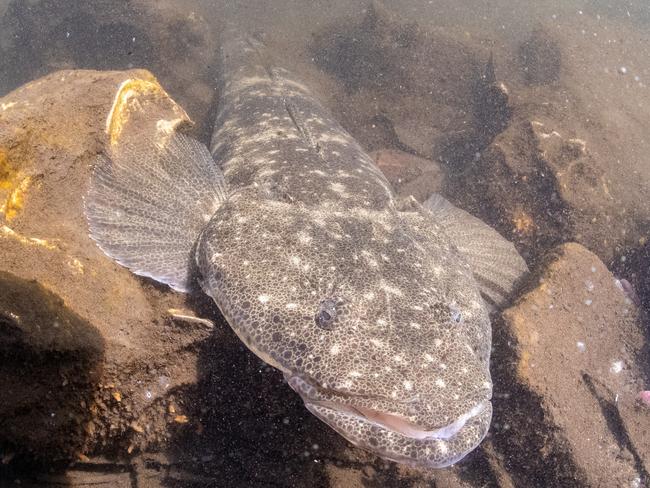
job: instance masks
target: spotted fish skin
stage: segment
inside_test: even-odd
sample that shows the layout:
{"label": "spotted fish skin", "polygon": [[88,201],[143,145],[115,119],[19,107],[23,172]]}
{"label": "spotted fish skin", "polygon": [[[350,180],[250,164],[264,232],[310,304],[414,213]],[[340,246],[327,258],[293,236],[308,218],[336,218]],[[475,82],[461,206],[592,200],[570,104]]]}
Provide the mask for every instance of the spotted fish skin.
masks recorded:
{"label": "spotted fish skin", "polygon": [[[163,147],[143,141],[143,147],[125,148],[97,161],[85,208],[91,234],[105,253],[137,273],[186,291],[196,278],[205,292],[213,298],[234,331],[255,354],[283,372],[290,386],[301,396],[309,410],[352,443],[391,460],[426,467],[443,467],[457,462],[480,443],[490,427],[492,384],[489,369],[491,330],[485,299],[500,305],[527,269],[512,245],[485,224],[436,195],[422,206],[412,199],[397,200],[388,182],[366,153],[306,88],[286,71],[271,64],[262,44],[231,32],[223,36],[219,107],[210,149],[177,133]],[[177,196],[176,181],[183,182],[183,193]]]}
{"label": "spotted fish skin", "polygon": [[[260,49],[253,41],[236,40],[224,46],[223,92],[210,152],[222,166],[231,197],[220,207],[198,241],[197,260],[205,291],[212,296],[239,337],[264,360],[282,370],[312,412],[357,445],[374,450],[386,458],[429,466],[444,466],[456,461],[476,446],[486,434],[491,418],[489,359],[491,332],[488,316],[470,269],[432,216],[418,206],[401,211],[388,182],[361,147],[303,85],[293,80],[285,70],[266,67]],[[424,431],[437,431],[458,422],[465,424],[435,438],[413,439],[363,419],[355,410],[360,408],[397,415]],[[318,316],[333,303],[335,308],[328,322]]]}

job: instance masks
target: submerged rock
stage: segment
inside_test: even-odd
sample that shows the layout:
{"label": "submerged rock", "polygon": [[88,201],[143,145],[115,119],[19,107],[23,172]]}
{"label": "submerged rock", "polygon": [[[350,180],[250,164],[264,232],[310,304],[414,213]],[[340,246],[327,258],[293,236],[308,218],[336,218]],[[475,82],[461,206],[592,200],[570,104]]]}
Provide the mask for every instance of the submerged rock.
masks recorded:
{"label": "submerged rock", "polygon": [[440,167],[436,162],[394,149],[384,149],[369,153],[375,163],[382,171],[400,197],[412,196],[420,202],[425,201],[432,193],[441,191],[444,174]]}
{"label": "submerged rock", "polygon": [[[82,206],[93,159],[106,143],[125,137],[142,137],[160,127],[170,129],[189,121],[183,110],[172,101],[149,72],[139,70],[126,72],[62,71],[34,81],[0,99],[0,273],[0,350],[9,363],[1,363],[0,390],[10,393],[16,404],[1,403],[0,448],[5,452],[26,453],[46,460],[74,458],[111,439],[121,439],[112,449],[126,449],[142,440],[164,435],[166,418],[147,408],[169,388],[195,378],[195,355],[182,349],[190,342],[207,334],[200,329],[187,329],[179,340],[168,340],[177,333],[168,320],[167,308],[182,308],[183,299],[158,292],[147,292],[141,281],[107,258],[88,237]],[[148,387],[159,384],[161,375],[169,379],[165,388]],[[145,433],[130,425],[150,425]],[[149,399],[144,395],[147,388],[155,393]],[[27,428],[26,418],[38,423]]]}
{"label": "submerged rock", "polygon": [[520,298],[516,304],[503,313],[504,323],[513,334],[517,344],[517,379],[537,394],[548,420],[558,433],[553,442],[566,443],[570,455],[591,486],[631,486],[634,479],[647,477],[650,454],[650,436],[647,429],[647,413],[635,407],[639,390],[643,385],[642,369],[645,361],[642,356],[643,336],[640,312],[617,285],[614,277],[596,256],[578,244],[569,243],[555,249],[539,277],[539,285]]}

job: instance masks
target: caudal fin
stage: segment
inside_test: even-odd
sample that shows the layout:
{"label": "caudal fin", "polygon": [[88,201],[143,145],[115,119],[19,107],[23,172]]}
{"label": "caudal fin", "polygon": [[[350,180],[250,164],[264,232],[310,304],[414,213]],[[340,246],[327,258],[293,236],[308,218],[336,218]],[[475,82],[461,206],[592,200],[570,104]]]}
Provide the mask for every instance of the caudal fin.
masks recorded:
{"label": "caudal fin", "polygon": [[108,155],[98,157],[91,177],[90,188],[85,200],[85,211],[91,235],[103,252],[136,274],[164,283],[176,290],[186,292],[190,289],[192,281],[191,273],[194,247],[200,233],[226,196],[224,177],[205,146],[190,137],[175,132],[159,141],[132,141],[112,149]]}
{"label": "caudal fin", "polygon": [[454,206],[439,194],[434,194],[422,205],[432,213],[437,222],[441,224],[445,233],[457,247],[470,266],[484,298],[497,305],[502,305],[514,290],[517,283],[528,271],[526,263],[516,250],[514,245],[485,223],[465,211]]}

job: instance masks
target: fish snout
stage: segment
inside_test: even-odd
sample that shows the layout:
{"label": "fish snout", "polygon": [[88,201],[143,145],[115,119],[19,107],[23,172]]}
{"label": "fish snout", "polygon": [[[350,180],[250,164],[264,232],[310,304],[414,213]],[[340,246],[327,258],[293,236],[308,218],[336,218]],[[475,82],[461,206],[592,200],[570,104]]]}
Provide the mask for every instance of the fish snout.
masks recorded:
{"label": "fish snout", "polygon": [[[424,395],[416,392],[410,397],[398,399],[369,394],[363,395],[353,395],[326,388],[305,377],[285,373],[285,378],[292,389],[300,395],[308,408],[313,411],[321,411],[325,409],[330,412],[335,412],[401,435],[414,440],[439,439],[447,439],[454,436],[472,419],[491,409],[490,401],[492,384],[488,381],[463,395],[452,393],[452,398],[446,398],[439,395]],[[327,417],[322,419],[329,424]]]}

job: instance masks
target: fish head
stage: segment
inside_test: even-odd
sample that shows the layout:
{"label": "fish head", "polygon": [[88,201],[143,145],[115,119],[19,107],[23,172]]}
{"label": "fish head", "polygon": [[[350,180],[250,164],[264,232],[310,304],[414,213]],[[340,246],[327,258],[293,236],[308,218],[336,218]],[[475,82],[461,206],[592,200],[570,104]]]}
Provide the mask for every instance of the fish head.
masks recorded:
{"label": "fish head", "polygon": [[432,228],[426,238],[395,216],[360,212],[336,212],[315,215],[307,209],[280,203],[252,205],[236,196],[218,211],[199,242],[198,259],[206,291],[212,295],[236,333],[259,357],[282,371],[290,386],[302,397],[308,410],[355,445],[369,450],[384,458],[424,467],[442,467],[455,463],[478,445],[488,431],[492,412],[489,361],[491,333],[488,315],[469,270],[449,243]]}

